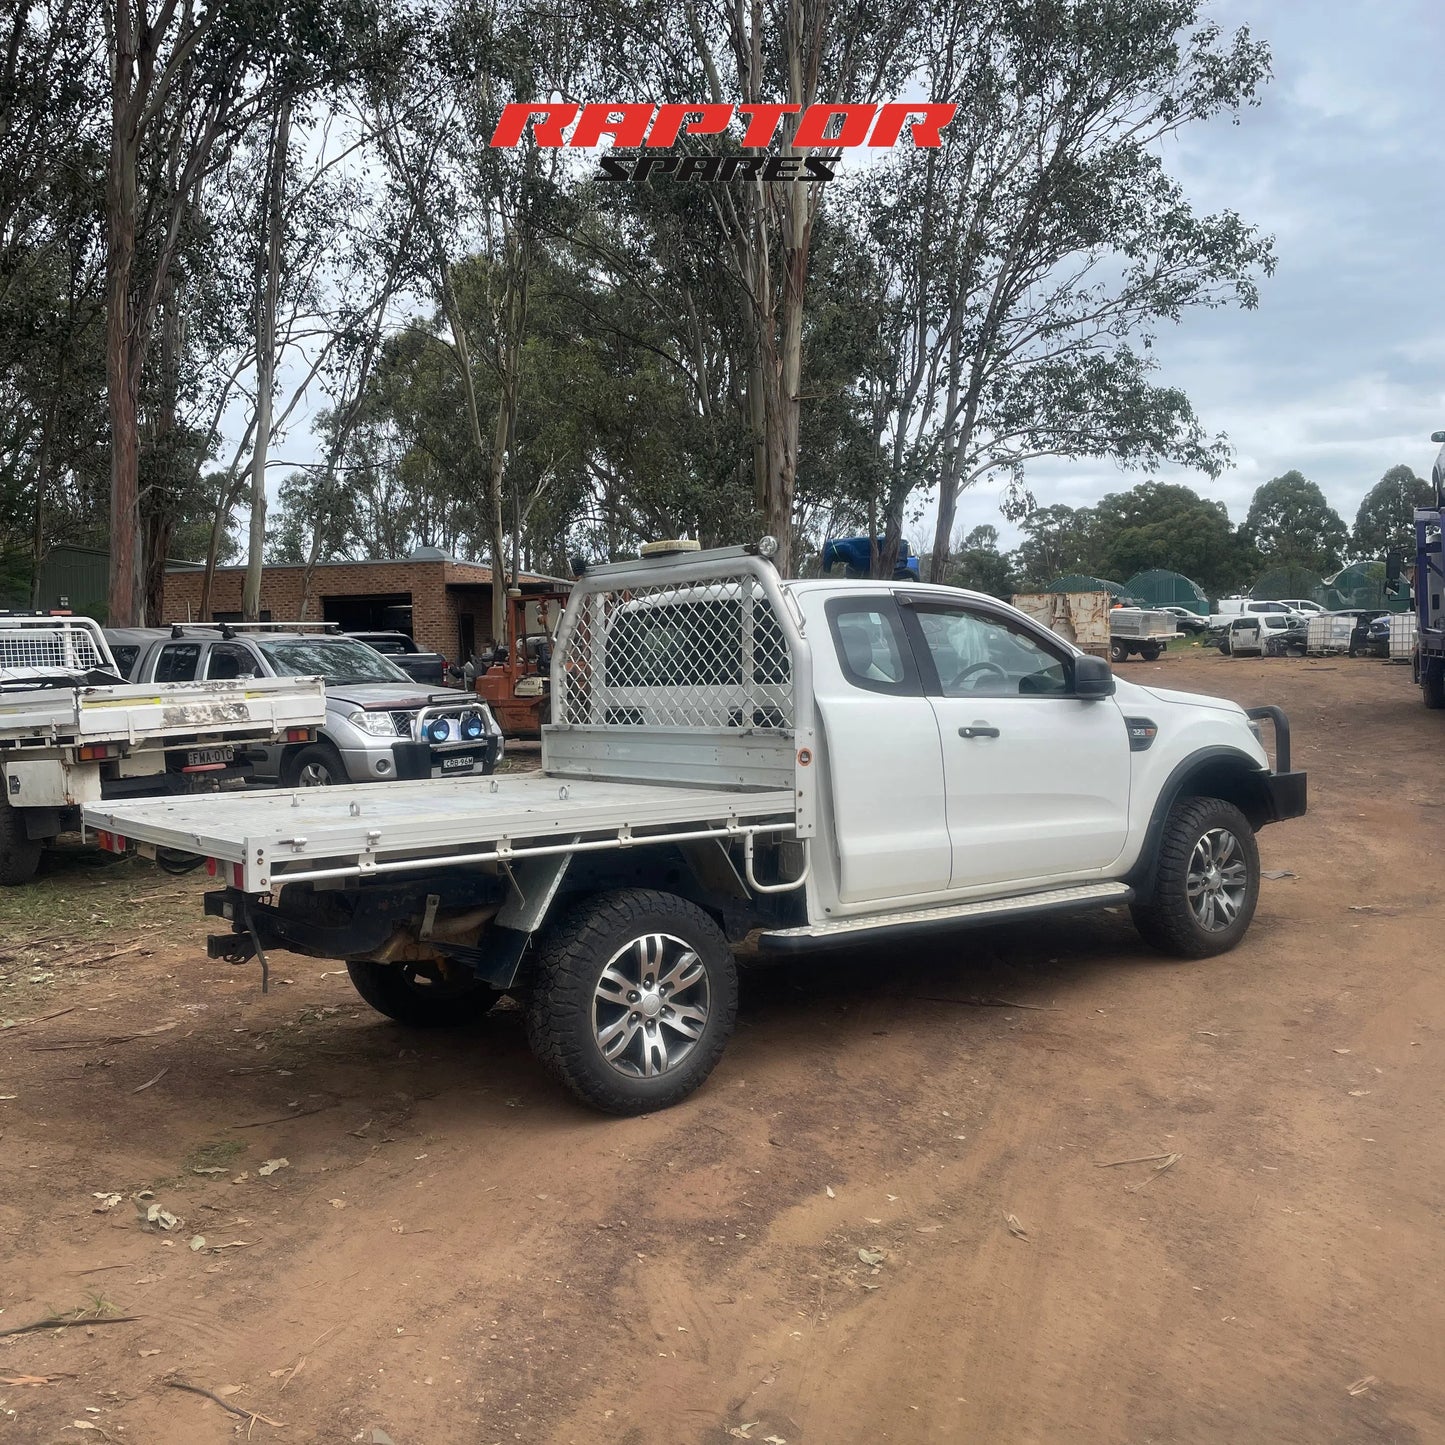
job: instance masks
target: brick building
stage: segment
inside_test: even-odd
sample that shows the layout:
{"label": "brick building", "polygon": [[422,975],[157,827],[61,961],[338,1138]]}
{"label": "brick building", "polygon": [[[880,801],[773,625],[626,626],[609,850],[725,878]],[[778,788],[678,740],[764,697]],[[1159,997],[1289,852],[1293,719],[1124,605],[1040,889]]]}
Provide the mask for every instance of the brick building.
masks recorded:
{"label": "brick building", "polygon": [[[347,630],[399,630],[409,633],[423,649],[440,653],[450,660],[464,661],[491,641],[492,572],[486,565],[459,561],[435,548],[422,548],[405,559],[317,564],[312,573],[308,619],[334,621]],[[300,565],[267,565],[262,576],[261,620],[288,621],[300,618],[306,568]],[[198,620],[203,572],[198,567],[171,567],[166,573],[164,622]],[[212,621],[240,620],[244,566],[217,568],[212,589]],[[552,590],[566,581],[525,573],[518,582],[524,595]]]}

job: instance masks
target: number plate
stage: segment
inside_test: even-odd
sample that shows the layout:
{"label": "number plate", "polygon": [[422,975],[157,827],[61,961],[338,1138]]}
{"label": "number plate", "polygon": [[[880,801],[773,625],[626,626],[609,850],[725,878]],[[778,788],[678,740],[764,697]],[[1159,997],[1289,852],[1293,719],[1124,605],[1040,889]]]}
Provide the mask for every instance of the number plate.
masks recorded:
{"label": "number plate", "polygon": [[234,759],[234,748],[229,746],[194,749],[188,750],[186,756],[186,767],[192,767],[221,764],[230,764]]}
{"label": "number plate", "polygon": [[461,755],[444,758],[440,762],[440,766],[443,772],[460,771],[469,771],[473,769],[477,761],[475,755]]}

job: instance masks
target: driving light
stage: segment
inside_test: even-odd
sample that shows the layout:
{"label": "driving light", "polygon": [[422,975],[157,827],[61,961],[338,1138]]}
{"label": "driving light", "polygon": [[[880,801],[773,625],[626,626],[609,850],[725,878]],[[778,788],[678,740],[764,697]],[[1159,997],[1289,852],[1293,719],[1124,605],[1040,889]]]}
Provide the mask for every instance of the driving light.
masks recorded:
{"label": "driving light", "polygon": [[452,735],[452,722],[446,718],[436,718],[427,725],[426,732],[428,740],[434,743],[441,743],[447,741]]}
{"label": "driving light", "polygon": [[757,544],[757,552],[762,558],[770,559],[776,556],[779,548],[778,540],[770,535],[764,535]]}
{"label": "driving light", "polygon": [[472,712],[462,716],[460,720],[460,727],[462,738],[469,740],[479,739],[484,733],[484,726],[481,716]]}

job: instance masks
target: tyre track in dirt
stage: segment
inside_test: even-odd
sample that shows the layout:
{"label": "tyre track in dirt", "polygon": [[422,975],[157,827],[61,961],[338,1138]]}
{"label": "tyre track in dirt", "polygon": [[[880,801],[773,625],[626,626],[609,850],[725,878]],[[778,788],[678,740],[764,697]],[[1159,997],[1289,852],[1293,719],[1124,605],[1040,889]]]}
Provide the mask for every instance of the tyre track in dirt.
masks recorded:
{"label": "tyre track in dirt", "polygon": [[[41,1389],[1,1388],[12,1438],[50,1445],[90,1406],[113,1437],[160,1444],[233,1439],[234,1418],[161,1382],[173,1369],[288,1424],[280,1439],[342,1443],[381,1425],[399,1445],[504,1442],[727,1442],[729,1427],[799,1443],[849,1440],[1314,1445],[1445,1440],[1441,1079],[1445,1074],[1445,982],[1423,942],[1439,919],[1432,863],[1442,817],[1426,785],[1445,735],[1395,668],[1202,658],[1125,665],[1125,676],[1287,705],[1313,794],[1310,816],[1261,835],[1265,866],[1299,875],[1268,883],[1251,937],[1234,955],[1199,965],[1159,962],[1117,913],[746,972],[738,1034],[709,1086],[677,1109],[642,1120],[601,1120],[566,1102],[529,1060],[515,1011],[459,1035],[411,1035],[359,1009],[329,964],[281,958],[274,992],[202,956],[203,920],[171,953],[76,981],[80,1013],[0,1039],[0,1110],[0,1325],[70,1306],[94,1288],[143,1322],[0,1342],[0,1374],[74,1373]],[[141,1231],[126,1214],[92,1215],[91,1190],[149,1185],[209,1240],[250,1239],[248,1247],[210,1255]],[[32,1053],[25,1043],[135,1032],[174,1017],[175,1031],[108,1049]],[[224,1177],[188,1174],[200,1149],[240,1139]],[[1098,1163],[1177,1151],[1172,1168]],[[261,1181],[258,1162],[283,1155],[291,1164]],[[876,1275],[857,1250],[884,1250]]]}

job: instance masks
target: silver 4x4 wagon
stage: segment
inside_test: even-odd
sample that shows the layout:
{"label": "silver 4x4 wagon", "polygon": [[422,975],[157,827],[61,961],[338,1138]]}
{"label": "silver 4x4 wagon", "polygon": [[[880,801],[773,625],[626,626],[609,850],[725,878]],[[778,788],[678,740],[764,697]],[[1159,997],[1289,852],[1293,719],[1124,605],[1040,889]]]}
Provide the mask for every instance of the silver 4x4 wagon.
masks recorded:
{"label": "silver 4x4 wagon", "polygon": [[251,750],[254,780],[289,787],[450,777],[493,772],[502,752],[502,736],[487,705],[478,698],[454,689],[426,688],[370,646],[321,625],[220,623],[147,630],[145,638],[128,629],[123,641],[138,648],[128,671],[132,682],[169,682],[261,676],[320,676],[326,686],[326,719],[314,742],[303,746],[265,747]]}

